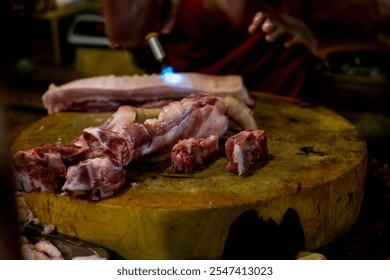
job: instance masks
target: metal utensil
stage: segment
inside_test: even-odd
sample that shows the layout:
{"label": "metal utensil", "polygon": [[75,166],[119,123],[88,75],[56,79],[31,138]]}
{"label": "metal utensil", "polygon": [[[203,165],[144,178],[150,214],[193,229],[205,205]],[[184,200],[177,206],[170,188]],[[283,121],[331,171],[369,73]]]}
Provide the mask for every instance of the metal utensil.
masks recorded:
{"label": "metal utensil", "polygon": [[30,223],[24,230],[24,234],[31,242],[35,243],[44,238],[48,240],[54,244],[60,251],[65,259],[72,259],[75,257],[85,257],[95,255],[97,255],[102,258],[110,259],[110,254],[108,250],[102,247],[96,245],[64,234],[58,233],[50,233],[48,234],[44,233],[44,229],[42,226],[33,224]]}
{"label": "metal utensil", "polygon": [[162,47],[158,38],[158,34],[154,32],[151,33],[150,33],[146,36],[146,40],[148,43],[153,53],[156,60],[161,63],[162,67],[161,75],[162,74],[169,73],[173,73],[173,69],[169,62],[167,57]]}

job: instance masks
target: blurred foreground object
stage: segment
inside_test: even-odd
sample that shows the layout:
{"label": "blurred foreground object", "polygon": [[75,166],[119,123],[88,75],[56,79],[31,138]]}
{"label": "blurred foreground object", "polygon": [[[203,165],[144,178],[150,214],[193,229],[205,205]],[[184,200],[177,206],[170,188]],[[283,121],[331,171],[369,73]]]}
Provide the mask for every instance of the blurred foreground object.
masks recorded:
{"label": "blurred foreground object", "polygon": [[11,176],[11,171],[9,159],[9,153],[7,147],[4,142],[5,137],[2,136],[5,134],[2,109],[0,107],[0,179],[2,183],[0,190],[0,225],[1,223],[0,232],[0,259],[19,259],[20,257],[18,242],[19,232],[17,228],[17,217],[14,200]]}

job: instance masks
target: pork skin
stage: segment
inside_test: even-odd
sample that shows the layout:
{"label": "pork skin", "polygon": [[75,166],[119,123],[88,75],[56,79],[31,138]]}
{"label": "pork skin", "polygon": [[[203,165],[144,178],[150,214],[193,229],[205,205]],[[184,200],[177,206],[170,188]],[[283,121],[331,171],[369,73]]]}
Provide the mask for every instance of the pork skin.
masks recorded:
{"label": "pork skin", "polygon": [[59,86],[52,83],[42,97],[43,103],[49,114],[62,111],[87,111],[91,112],[114,111],[121,105],[146,106],[162,106],[167,104],[161,101],[165,101],[179,100],[193,93],[202,92],[227,94],[236,96],[250,106],[254,104],[243,84],[242,77],[237,75],[219,76],[194,73],[180,73],[180,82],[174,83],[157,74],[145,75],[121,76],[116,76],[110,75],[79,79]]}

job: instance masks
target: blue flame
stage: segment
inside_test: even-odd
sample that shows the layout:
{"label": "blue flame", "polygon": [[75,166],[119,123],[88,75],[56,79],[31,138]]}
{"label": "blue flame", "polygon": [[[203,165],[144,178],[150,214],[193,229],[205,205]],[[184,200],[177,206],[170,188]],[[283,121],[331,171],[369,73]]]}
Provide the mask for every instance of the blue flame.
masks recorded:
{"label": "blue flame", "polygon": [[164,67],[161,72],[162,75],[172,73],[174,73],[173,68],[174,67],[168,66],[166,67]]}
{"label": "blue flame", "polygon": [[162,78],[165,83],[170,84],[177,84],[183,81],[183,76],[179,74],[174,72],[172,67],[170,66],[165,68],[164,68],[161,73]]}

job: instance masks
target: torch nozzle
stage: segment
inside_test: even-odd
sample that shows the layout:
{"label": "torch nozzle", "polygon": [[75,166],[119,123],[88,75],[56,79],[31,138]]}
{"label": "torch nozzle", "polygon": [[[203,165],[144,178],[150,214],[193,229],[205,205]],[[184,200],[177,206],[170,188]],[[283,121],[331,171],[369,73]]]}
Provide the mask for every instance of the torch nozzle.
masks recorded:
{"label": "torch nozzle", "polygon": [[146,39],[153,53],[155,58],[158,62],[162,63],[162,68],[164,69],[170,66],[168,62],[168,60],[164,51],[160,43],[158,38],[158,34],[154,32],[150,33],[146,36]]}

